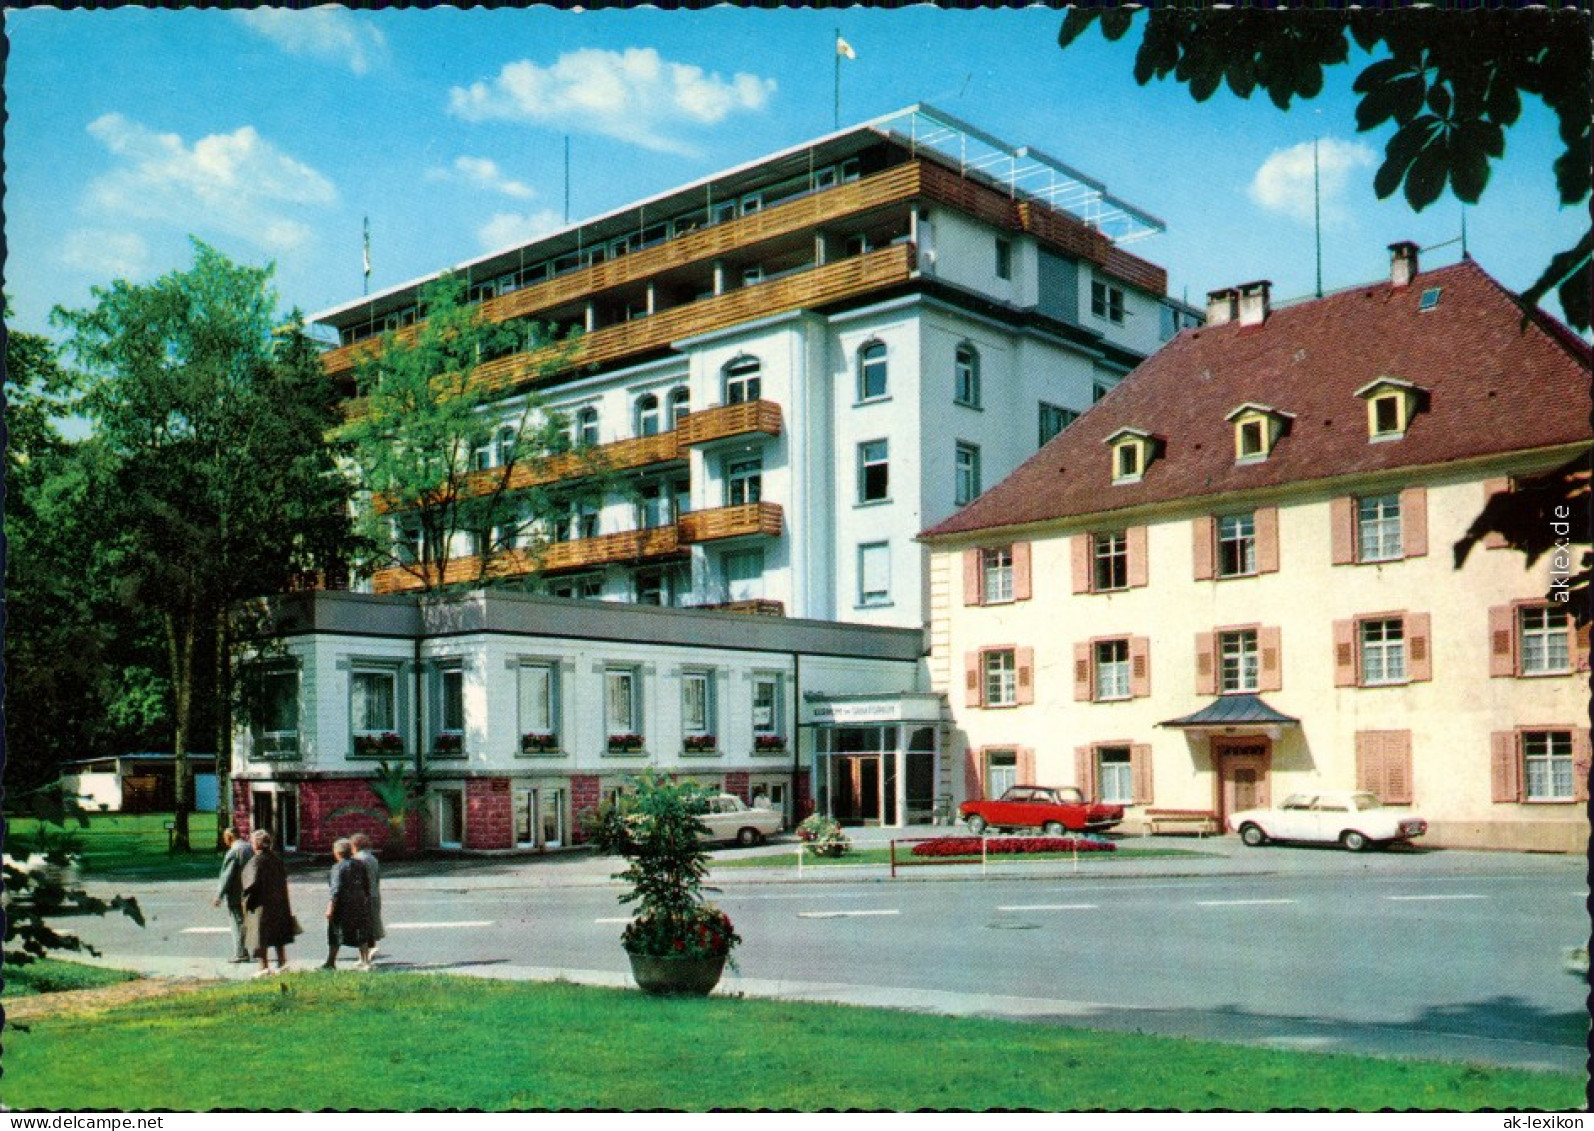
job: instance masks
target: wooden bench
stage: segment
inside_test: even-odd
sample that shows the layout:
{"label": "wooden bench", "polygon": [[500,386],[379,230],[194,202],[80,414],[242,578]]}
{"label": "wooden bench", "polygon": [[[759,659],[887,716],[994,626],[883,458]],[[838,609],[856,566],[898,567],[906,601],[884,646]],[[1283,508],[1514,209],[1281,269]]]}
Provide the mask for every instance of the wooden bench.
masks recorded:
{"label": "wooden bench", "polygon": [[1214,835],[1222,830],[1216,813],[1203,810],[1163,809],[1152,808],[1144,811],[1142,836],[1158,835],[1167,832],[1194,832],[1197,836]]}

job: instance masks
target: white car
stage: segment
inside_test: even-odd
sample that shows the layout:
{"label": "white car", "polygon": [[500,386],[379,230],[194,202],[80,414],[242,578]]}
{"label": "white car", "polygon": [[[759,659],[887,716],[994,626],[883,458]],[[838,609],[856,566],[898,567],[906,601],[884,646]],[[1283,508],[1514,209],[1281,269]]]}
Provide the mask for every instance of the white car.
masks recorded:
{"label": "white car", "polygon": [[750,808],[737,796],[730,794],[721,794],[708,798],[708,811],[697,816],[708,827],[709,833],[704,839],[717,842],[733,841],[743,846],[756,845],[780,830],[782,823],[781,814],[766,808]]}
{"label": "white car", "polygon": [[1427,821],[1402,810],[1387,808],[1370,792],[1324,790],[1289,795],[1278,808],[1245,810],[1232,814],[1227,822],[1247,846],[1259,846],[1272,841],[1338,843],[1351,851],[1362,851],[1373,846],[1413,840],[1427,831]]}

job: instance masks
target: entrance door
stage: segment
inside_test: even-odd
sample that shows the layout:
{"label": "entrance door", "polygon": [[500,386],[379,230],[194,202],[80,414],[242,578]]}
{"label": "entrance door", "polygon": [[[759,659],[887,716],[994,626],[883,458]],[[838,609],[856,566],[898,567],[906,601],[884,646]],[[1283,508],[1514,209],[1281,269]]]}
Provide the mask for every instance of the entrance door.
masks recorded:
{"label": "entrance door", "polygon": [[1218,774],[1217,803],[1220,821],[1226,821],[1229,815],[1242,810],[1266,807],[1269,803],[1268,776],[1272,746],[1267,739],[1248,738],[1244,739],[1212,739],[1212,746]]}
{"label": "entrance door", "polygon": [[564,812],[563,799],[564,791],[560,789],[542,789],[537,791],[537,803],[541,828],[541,843],[544,848],[560,848],[565,840],[564,829]]}
{"label": "entrance door", "polygon": [[834,759],[835,787],[835,803],[834,814],[839,821],[879,821],[881,813],[881,798],[880,755],[858,755],[854,756],[839,756]]}

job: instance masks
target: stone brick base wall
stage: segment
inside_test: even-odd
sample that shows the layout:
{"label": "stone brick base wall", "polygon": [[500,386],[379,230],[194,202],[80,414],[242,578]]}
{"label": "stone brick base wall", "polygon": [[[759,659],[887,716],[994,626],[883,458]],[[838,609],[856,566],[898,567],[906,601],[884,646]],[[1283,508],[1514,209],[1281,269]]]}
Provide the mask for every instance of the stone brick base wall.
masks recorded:
{"label": "stone brick base wall", "polygon": [[795,775],[793,804],[798,822],[814,812],[815,806],[811,788],[810,771],[802,770]]}
{"label": "stone brick base wall", "polygon": [[602,800],[601,778],[597,775],[575,774],[570,779],[571,817],[571,843],[578,844],[585,843],[586,837],[582,819],[586,812],[597,809]]}
{"label": "stone brick base wall", "polygon": [[[388,847],[389,825],[381,815],[382,806],[366,781],[357,779],[318,779],[295,782],[299,811],[299,831],[298,852],[328,854],[335,839],[362,832],[371,838],[378,853]],[[233,782],[233,804],[234,820],[241,833],[247,836],[253,831],[250,793],[260,782]],[[403,839],[405,852],[417,852],[420,847],[421,820],[418,813],[410,813],[407,819]],[[345,808],[359,808],[370,812],[333,814]]]}
{"label": "stone brick base wall", "polygon": [[465,784],[465,831],[464,848],[478,850],[513,848],[512,811],[512,795],[509,778],[498,778],[471,778]]}
{"label": "stone brick base wall", "polygon": [[726,773],[723,786],[724,792],[735,795],[745,802],[750,802],[751,798],[750,775],[749,771],[731,771]]}

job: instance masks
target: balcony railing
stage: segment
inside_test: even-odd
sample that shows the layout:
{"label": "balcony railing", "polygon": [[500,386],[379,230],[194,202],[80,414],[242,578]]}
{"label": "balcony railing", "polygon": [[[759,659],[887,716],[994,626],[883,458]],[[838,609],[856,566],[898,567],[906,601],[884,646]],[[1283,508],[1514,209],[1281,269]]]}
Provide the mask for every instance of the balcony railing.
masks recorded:
{"label": "balcony railing", "polygon": [[679,524],[681,542],[690,544],[749,535],[779,536],[782,530],[782,511],[778,503],[760,502],[698,511],[681,516]]}
{"label": "balcony railing", "polygon": [[778,437],[783,429],[782,411],[778,402],[755,400],[737,404],[716,406],[687,415],[678,426],[675,434],[683,447],[701,444],[720,439],[759,432]]}

